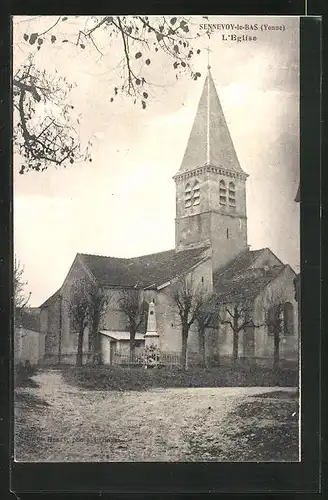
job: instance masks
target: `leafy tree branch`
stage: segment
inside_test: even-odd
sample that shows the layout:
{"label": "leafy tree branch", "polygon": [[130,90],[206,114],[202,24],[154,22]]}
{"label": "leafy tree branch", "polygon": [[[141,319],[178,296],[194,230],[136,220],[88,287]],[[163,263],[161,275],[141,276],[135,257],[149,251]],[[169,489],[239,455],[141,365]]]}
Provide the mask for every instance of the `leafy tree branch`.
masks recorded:
{"label": "leafy tree branch", "polygon": [[[202,51],[194,45],[198,38],[209,33],[199,33],[191,19],[181,16],[135,16],[58,16],[40,33],[27,29],[22,36],[22,42],[29,51],[28,62],[18,69],[13,78],[13,94],[16,113],[14,117],[14,149],[25,159],[20,168],[20,174],[30,170],[43,171],[52,166],[68,166],[74,162],[90,160],[90,144],[82,147],[78,133],[79,117],[74,117],[73,109],[68,100],[69,94],[73,86],[57,73],[54,79],[43,70],[38,69],[34,61],[34,54],[45,47],[73,45],[78,49],[77,56],[81,56],[89,46],[111,65],[112,59],[107,51],[112,39],[120,39],[122,55],[118,64],[113,69],[122,82],[113,86],[109,99],[112,103],[119,94],[132,98],[134,104],[140,104],[143,110],[147,109],[150,93],[159,84],[153,81],[148,70],[158,54],[163,53],[167,58],[169,66],[177,80],[183,72],[196,81],[202,74],[194,69],[194,57]],[[69,34],[65,33],[65,25],[72,20],[77,24]],[[37,15],[35,22],[40,22]]]}
{"label": "leafy tree branch", "polygon": [[[56,74],[52,77],[45,72],[37,69],[31,56],[27,63],[20,68],[13,77],[13,99],[14,109],[17,114],[14,120],[14,148],[23,158],[24,163],[20,166],[20,174],[30,170],[45,171],[50,165],[65,166],[76,161],[90,159],[88,147],[83,151],[82,150],[78,132],[79,118],[74,121],[71,113],[74,108],[68,101],[68,95],[73,86],[61,77]],[[43,110],[39,108],[43,105]]]}

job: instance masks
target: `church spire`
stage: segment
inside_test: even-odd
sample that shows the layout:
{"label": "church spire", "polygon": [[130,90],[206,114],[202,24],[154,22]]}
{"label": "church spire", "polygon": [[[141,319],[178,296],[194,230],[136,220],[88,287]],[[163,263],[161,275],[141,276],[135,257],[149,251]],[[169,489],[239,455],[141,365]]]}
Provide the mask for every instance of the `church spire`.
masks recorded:
{"label": "church spire", "polygon": [[211,147],[210,140],[210,106],[211,102],[210,95],[210,77],[211,79],[209,60],[208,62],[208,66],[207,85],[206,91],[207,93],[207,104],[206,102],[207,110],[207,124],[206,122],[207,135],[206,139],[207,149],[206,162],[209,166],[210,162],[210,145]]}
{"label": "church spire", "polygon": [[179,173],[184,172],[207,165],[220,167],[233,172],[243,173],[238,160],[230,134],[212,76],[210,62],[208,57],[208,73],[206,77],[192,129],[189,138]]}

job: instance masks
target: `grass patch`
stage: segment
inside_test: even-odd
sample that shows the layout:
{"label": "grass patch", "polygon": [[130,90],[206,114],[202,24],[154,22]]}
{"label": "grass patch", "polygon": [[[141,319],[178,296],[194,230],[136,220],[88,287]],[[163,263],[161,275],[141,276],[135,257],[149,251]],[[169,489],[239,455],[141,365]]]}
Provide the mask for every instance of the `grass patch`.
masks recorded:
{"label": "grass patch", "polygon": [[31,378],[36,375],[37,371],[36,367],[32,365],[28,362],[22,363],[21,362],[16,364],[15,363],[14,372],[15,387],[28,387],[37,388],[38,384]]}
{"label": "grass patch", "polygon": [[17,393],[16,391],[15,396],[15,404],[24,405],[25,407],[32,408],[43,406],[51,406],[48,402],[38,397],[31,394],[25,393]]}
{"label": "grass patch", "polygon": [[292,400],[287,398],[284,400],[281,399],[277,400],[268,400],[264,403],[254,398],[254,400],[242,403],[236,410],[235,415],[243,419],[257,418],[260,419],[275,420],[279,422],[287,423],[291,421],[296,422],[298,421],[298,402]]}
{"label": "grass patch", "polygon": [[[224,423],[226,431],[222,434],[219,429],[212,425],[210,413],[204,415],[202,420],[194,422],[194,429],[189,429],[186,434],[186,438],[189,444],[189,451],[192,461],[264,462],[293,462],[298,461],[299,430],[298,425],[298,415],[299,407],[297,398],[292,399],[287,391],[275,391],[270,393],[271,400],[264,395],[250,396],[228,415]],[[204,429],[203,422],[205,418],[209,419],[208,425]]]}
{"label": "grass patch", "polygon": [[273,399],[271,398],[277,399],[290,400],[288,399],[294,400],[298,400],[299,398],[299,392],[298,388],[297,388],[292,391],[273,391],[266,393],[260,394],[255,397],[260,398],[268,398]]}
{"label": "grass patch", "polygon": [[290,393],[283,391],[277,391],[269,393],[263,394],[253,397],[248,401],[243,402],[230,416],[231,422],[233,421],[235,425],[235,431],[231,437],[235,447],[233,453],[238,453],[243,456],[243,461],[298,461],[299,447],[299,403],[297,391]]}
{"label": "grass patch", "polygon": [[291,423],[287,425],[281,425],[280,423],[275,424],[249,427],[242,432],[236,433],[235,437],[236,441],[236,449],[243,457],[243,461],[260,461],[265,462],[280,461],[289,462],[298,461],[298,446],[299,436],[297,423]]}
{"label": "grass patch", "polygon": [[298,372],[294,370],[264,368],[260,367],[243,368],[223,367],[208,369],[196,368],[184,371],[179,368],[171,368],[153,369],[112,367],[114,366],[98,367],[85,366],[80,368],[67,366],[62,369],[62,374],[67,383],[86,389],[95,390],[116,390],[121,391],[132,390],[141,391],[153,388],[219,387],[266,386],[298,386]]}

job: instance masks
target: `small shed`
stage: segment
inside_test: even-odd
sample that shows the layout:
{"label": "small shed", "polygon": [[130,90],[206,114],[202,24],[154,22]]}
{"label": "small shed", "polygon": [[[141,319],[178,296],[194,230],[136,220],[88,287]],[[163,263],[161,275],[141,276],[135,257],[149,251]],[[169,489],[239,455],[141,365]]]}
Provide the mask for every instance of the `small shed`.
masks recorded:
{"label": "small shed", "polygon": [[[101,339],[100,338],[101,344],[102,361],[105,365],[114,364],[125,364],[129,360],[130,350],[130,333],[127,331],[117,331],[103,330],[100,331]],[[135,353],[136,357],[143,355],[145,341],[144,334],[140,333],[136,333],[135,340]]]}

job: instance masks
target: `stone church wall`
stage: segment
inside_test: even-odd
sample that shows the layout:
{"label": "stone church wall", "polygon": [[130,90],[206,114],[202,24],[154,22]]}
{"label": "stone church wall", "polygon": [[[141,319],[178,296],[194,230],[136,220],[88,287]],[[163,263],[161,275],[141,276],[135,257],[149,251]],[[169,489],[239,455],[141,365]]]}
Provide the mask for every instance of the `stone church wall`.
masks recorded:
{"label": "stone church wall", "polygon": [[[161,349],[166,352],[181,352],[181,322],[177,307],[172,298],[173,289],[176,285],[174,283],[158,291],[156,301],[156,315],[158,331],[160,336],[160,341]],[[188,279],[192,276],[193,286],[197,287],[203,285],[205,292],[211,293],[213,289],[212,274],[212,266],[210,258],[193,269]],[[194,324],[190,329],[188,341],[188,350],[189,356],[193,357],[199,350],[198,335]]]}
{"label": "stone church wall", "polygon": [[211,215],[212,236],[213,260],[213,269],[215,270],[225,265],[229,262],[241,252],[247,248],[246,227],[246,218],[239,218],[231,216],[222,216],[221,214],[213,212]]}
{"label": "stone church wall", "polygon": [[[256,325],[262,325],[254,330],[254,354],[255,358],[262,358],[264,364],[271,364],[273,357],[274,348],[272,335],[268,335],[267,326],[265,326],[265,314],[264,310],[272,304],[275,297],[282,295],[285,302],[290,302],[293,307],[293,335],[283,336],[280,345],[280,358],[283,360],[296,362],[298,358],[298,312],[297,303],[295,299],[295,291],[293,282],[295,275],[289,266],[286,266],[285,270],[263,290],[254,303],[254,321]],[[219,354],[221,358],[230,358],[232,353],[232,346],[233,334],[230,325],[220,324],[217,330],[217,338]],[[239,332],[239,345],[238,356],[241,358],[250,356],[250,347],[247,343],[247,334],[252,335],[252,327],[246,335],[244,331]],[[276,264],[275,258],[271,252],[268,252],[269,264]],[[225,319],[231,319],[227,312]],[[233,304],[227,307],[233,308]],[[258,263],[259,267],[263,263]]]}
{"label": "stone church wall", "polygon": [[107,288],[107,292],[109,297],[109,301],[108,306],[106,313],[103,318],[101,328],[105,330],[120,331],[127,331],[127,319],[123,312],[119,309],[119,300],[121,296],[121,289],[113,289]]}
{"label": "stone church wall", "polygon": [[[128,320],[126,316],[120,309],[119,305],[119,301],[124,293],[124,290],[119,288],[112,288],[108,287],[106,290],[109,298],[108,302],[108,306],[105,314],[102,320],[101,325],[101,329],[115,331],[128,331]],[[156,290],[143,290],[140,295],[142,300],[148,303],[153,299],[155,300],[157,294]],[[142,328],[146,327],[143,323]]]}
{"label": "stone church wall", "polygon": [[[74,281],[85,278],[90,279],[79,261],[76,257],[61,290],[61,294],[56,297],[49,305],[41,309],[40,318],[41,331],[45,333],[45,363],[57,363],[60,357],[61,362],[66,363],[75,363],[77,347],[77,332],[73,331],[69,311],[69,301],[71,288]],[[88,335],[86,331],[84,338],[83,350],[86,354],[88,350]],[[59,340],[61,337],[61,349],[59,349]]]}
{"label": "stone church wall", "polygon": [[[290,302],[293,308],[293,335],[283,336],[280,345],[280,358],[290,360],[297,360],[299,349],[298,322],[299,320],[297,303],[295,299],[295,295],[294,282],[295,274],[289,266],[286,266],[285,270],[263,290],[257,299],[255,306],[255,319],[258,325],[265,323],[264,309],[269,307],[273,304],[275,300],[282,300],[285,302]],[[268,334],[267,327],[255,328],[256,342],[256,350],[255,355],[261,357],[267,357],[272,358],[274,349],[273,342],[273,336]]]}
{"label": "stone church wall", "polygon": [[[83,279],[90,279],[84,268],[77,257],[72,266],[62,287],[62,355],[68,357],[73,357],[72,362],[75,362],[75,358],[77,349],[77,332],[73,328],[73,323],[69,313],[70,303],[70,295],[72,286],[74,282]],[[84,336],[83,351],[88,352],[88,336],[86,333]]]}

